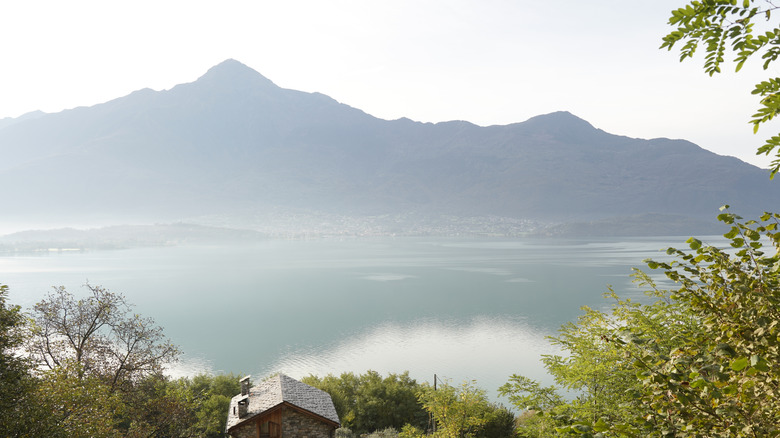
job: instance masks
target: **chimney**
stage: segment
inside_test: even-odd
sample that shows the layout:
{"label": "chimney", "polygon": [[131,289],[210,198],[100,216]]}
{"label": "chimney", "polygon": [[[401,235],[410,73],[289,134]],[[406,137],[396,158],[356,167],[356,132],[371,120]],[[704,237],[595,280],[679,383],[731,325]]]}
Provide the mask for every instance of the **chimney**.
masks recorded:
{"label": "chimney", "polygon": [[238,401],[238,417],[241,418],[245,417],[248,413],[249,405],[249,397],[247,396]]}
{"label": "chimney", "polygon": [[250,376],[246,376],[240,380],[241,390],[241,395],[246,397],[249,393],[250,385]]}

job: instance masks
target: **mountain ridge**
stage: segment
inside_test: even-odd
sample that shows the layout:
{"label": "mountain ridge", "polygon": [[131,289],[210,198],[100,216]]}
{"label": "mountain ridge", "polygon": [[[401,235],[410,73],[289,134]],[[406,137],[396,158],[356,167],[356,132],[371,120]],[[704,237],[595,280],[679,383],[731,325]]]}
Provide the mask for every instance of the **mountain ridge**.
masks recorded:
{"label": "mountain ridge", "polygon": [[549,221],[594,220],[650,213],[683,215],[699,219],[713,219],[720,205],[728,203],[745,216],[769,209],[780,200],[780,188],[769,183],[768,173],[732,157],[721,157],[687,141],[661,138],[647,140],[609,134],[565,110],[506,125],[481,126],[465,121],[425,123],[405,119],[383,120],[321,94],[284,89],[237,60],[227,60],[213,67],[195,81],[160,91],[145,89],[90,107],[82,107],[15,122],[0,129],[0,185],[17,189],[0,193],[0,202],[17,218],[45,216],[55,210],[64,217],[129,216],[136,221],[187,220],[194,217],[247,215],[276,210],[359,216],[415,213],[423,215],[490,216]]}

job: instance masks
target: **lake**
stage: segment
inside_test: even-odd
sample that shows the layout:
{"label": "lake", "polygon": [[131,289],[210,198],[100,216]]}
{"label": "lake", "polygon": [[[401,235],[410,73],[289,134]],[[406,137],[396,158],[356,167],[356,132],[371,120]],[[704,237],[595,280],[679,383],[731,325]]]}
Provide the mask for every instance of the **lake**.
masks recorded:
{"label": "lake", "polygon": [[631,267],[643,267],[644,258],[666,259],[662,250],[669,246],[684,247],[686,237],[587,239],[583,240],[462,238],[369,238],[265,241],[242,245],[184,246],[0,256],[0,283],[10,286],[10,302],[28,308],[55,286],[64,285],[74,294],[83,294],[85,282],[125,294],[138,313],[152,317],[186,354],[171,372],[176,375],[228,371],[260,377],[279,371],[294,377],[374,369],[383,374],[407,370],[419,381],[431,381],[434,373],[457,384],[471,379],[491,394],[515,372],[552,384],[539,362],[540,355],[557,353],[544,337],[555,334],[561,324],[577,318],[583,305],[606,309],[609,303],[601,296],[611,284],[622,296],[643,296],[630,280]]}

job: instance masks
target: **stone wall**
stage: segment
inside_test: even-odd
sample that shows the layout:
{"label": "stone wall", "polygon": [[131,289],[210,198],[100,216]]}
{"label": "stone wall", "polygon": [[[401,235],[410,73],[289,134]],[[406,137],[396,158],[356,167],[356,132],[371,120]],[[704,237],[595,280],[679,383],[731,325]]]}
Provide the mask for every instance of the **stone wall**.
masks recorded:
{"label": "stone wall", "polygon": [[271,414],[253,419],[242,425],[231,430],[230,437],[235,438],[257,438],[258,421],[281,421],[282,438],[333,438],[335,435],[334,428],[310,416],[289,407],[285,406],[280,410],[276,410]]}
{"label": "stone wall", "polygon": [[257,426],[255,422],[249,422],[249,423],[236,428],[231,431],[230,437],[235,438],[256,438]]}
{"label": "stone wall", "polygon": [[333,429],[332,427],[309,416],[298,412],[292,409],[286,409],[283,414],[282,421],[282,434],[284,438],[331,438]]}

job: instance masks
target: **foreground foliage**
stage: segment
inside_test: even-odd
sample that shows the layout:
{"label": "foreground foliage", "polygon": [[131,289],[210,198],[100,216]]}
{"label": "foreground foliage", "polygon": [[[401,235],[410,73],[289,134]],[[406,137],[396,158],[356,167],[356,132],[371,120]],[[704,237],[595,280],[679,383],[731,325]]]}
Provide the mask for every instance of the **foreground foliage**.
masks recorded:
{"label": "foreground foliage", "polygon": [[[736,71],[740,70],[749,58],[761,58],[763,70],[767,70],[780,56],[780,28],[772,20],[772,12],[779,7],[772,0],[694,0],[684,7],[673,11],[668,23],[676,29],[663,38],[662,48],[672,49],[680,43],[680,61],[691,58],[700,47],[704,52],[704,71],[710,75],[721,72],[721,66],[725,61],[726,52],[733,52],[733,60],[736,64]],[[759,108],[750,121],[755,133],[765,123],[777,116],[780,111],[780,78],[770,77],[756,85],[752,93],[761,97]],[[758,148],[757,154],[769,155],[773,150],[776,158],[771,164],[771,175],[774,176],[780,169],[780,133],[766,140],[765,144]]]}
{"label": "foreground foliage", "polygon": [[676,288],[662,290],[650,276],[639,271],[637,278],[656,301],[651,304],[640,304],[627,300],[617,300],[609,313],[588,309],[576,324],[565,325],[554,341],[570,354],[565,357],[545,357],[545,366],[560,385],[579,394],[575,401],[567,402],[552,388],[544,388],[521,376],[515,376],[502,390],[517,407],[539,415],[526,416],[521,429],[525,436],[556,436],[707,437],[780,437],[780,287],[779,283],[780,215],[767,213],[757,221],[740,222],[741,218],[726,211],[718,217],[730,230],[724,235],[731,244],[726,248],[718,248],[693,238],[688,240],[690,250],[667,249],[673,261],[647,261],[648,268],[661,270]]}
{"label": "foreground foliage", "polygon": [[[670,249],[669,253],[678,259],[671,263],[649,261],[650,268],[663,269],[669,279],[680,285],[674,292],[673,299],[697,319],[701,329],[688,333],[672,333],[679,345],[671,350],[660,349],[640,332],[632,330],[630,341],[642,349],[636,363],[644,388],[642,399],[652,410],[645,419],[658,431],[675,433],[679,436],[692,436],[696,433],[710,436],[767,437],[780,435],[780,386],[780,288],[778,283],[780,238],[778,223],[780,215],[767,213],[758,221],[739,222],[740,217],[727,212],[720,215],[719,219],[732,227],[724,236],[732,241],[730,251],[707,245],[696,239],[689,239],[691,253]],[[770,244],[768,254],[763,245]]]}
{"label": "foreground foliage", "polygon": [[[605,431],[608,425],[620,424],[622,428],[637,428],[646,422],[636,415],[646,409],[638,395],[642,388],[635,366],[636,358],[643,356],[640,339],[627,332],[640,333],[661,350],[669,351],[678,345],[678,339],[669,335],[700,330],[696,319],[675,304],[669,291],[652,288],[645,293],[651,304],[645,304],[629,299],[621,299],[612,290],[605,295],[613,302],[609,313],[583,306],[584,314],[574,323],[563,324],[558,336],[550,337],[551,342],[565,351],[566,355],[549,355],[542,358],[543,364],[558,386],[543,387],[537,382],[520,375],[511,376],[508,383],[499,388],[499,393],[508,397],[511,403],[525,413],[519,420],[519,431],[522,436],[534,437],[563,436],[571,432]],[[648,285],[653,282],[645,274],[638,272],[635,277],[640,284]]]}

